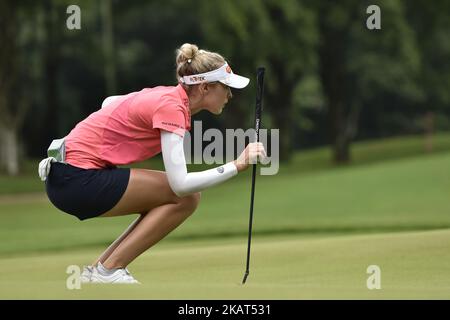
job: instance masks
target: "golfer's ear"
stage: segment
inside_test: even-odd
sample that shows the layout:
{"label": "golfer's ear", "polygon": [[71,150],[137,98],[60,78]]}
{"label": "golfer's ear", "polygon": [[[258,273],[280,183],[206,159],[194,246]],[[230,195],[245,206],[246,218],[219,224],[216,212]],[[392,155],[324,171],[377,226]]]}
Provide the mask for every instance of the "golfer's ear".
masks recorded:
{"label": "golfer's ear", "polygon": [[209,84],[207,83],[201,83],[199,86],[200,91],[202,94],[206,94],[209,90]]}

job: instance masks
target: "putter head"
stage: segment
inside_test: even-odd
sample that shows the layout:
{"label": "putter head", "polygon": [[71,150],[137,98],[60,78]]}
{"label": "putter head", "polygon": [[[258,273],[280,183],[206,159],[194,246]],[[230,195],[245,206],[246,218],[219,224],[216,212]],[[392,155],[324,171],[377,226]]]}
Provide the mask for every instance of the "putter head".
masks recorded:
{"label": "putter head", "polygon": [[246,272],[243,279],[242,284],[245,284],[248,276],[249,274],[249,272]]}

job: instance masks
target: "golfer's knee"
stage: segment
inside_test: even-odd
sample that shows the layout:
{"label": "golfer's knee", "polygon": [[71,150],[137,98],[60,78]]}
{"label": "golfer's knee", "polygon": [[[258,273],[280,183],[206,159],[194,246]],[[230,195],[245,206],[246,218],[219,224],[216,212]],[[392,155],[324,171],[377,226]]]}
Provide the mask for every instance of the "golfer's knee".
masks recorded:
{"label": "golfer's knee", "polygon": [[199,205],[201,197],[201,193],[197,192],[180,198],[179,203],[185,213],[189,214],[189,215],[193,213]]}

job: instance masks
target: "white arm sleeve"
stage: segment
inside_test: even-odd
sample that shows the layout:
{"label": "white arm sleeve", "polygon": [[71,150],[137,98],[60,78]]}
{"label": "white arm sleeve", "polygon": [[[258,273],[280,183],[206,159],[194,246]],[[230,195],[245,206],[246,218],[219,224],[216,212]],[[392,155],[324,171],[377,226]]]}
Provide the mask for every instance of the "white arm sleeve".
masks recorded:
{"label": "white arm sleeve", "polygon": [[187,170],[184,152],[183,138],[175,133],[161,130],[161,142],[163,159],[166,172],[170,186],[174,193],[180,197],[200,191],[225,181],[234,176],[238,173],[237,169],[233,162],[228,163],[219,167],[199,172],[188,173]]}

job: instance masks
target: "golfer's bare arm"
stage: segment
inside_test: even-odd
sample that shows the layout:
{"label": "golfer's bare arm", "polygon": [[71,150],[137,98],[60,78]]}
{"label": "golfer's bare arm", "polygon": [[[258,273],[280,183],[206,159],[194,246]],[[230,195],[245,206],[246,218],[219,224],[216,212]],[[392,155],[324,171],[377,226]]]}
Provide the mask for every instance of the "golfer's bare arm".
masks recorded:
{"label": "golfer's bare arm", "polygon": [[199,172],[188,173],[184,153],[183,138],[177,134],[162,130],[161,131],[161,142],[163,159],[166,172],[170,186],[175,194],[181,197],[190,194],[201,191],[209,187],[211,187],[227,180],[239,173],[233,161],[219,167]]}

